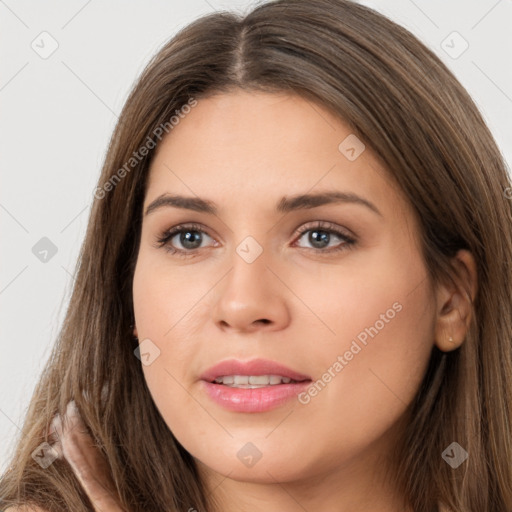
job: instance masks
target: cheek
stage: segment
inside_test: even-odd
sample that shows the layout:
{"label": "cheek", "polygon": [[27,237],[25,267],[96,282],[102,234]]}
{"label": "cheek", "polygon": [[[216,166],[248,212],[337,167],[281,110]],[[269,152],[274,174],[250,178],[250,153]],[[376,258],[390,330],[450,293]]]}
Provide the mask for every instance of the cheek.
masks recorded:
{"label": "cheek", "polygon": [[312,337],[315,343],[303,348],[316,362],[316,380],[301,400],[307,413],[322,420],[326,436],[341,436],[354,441],[354,446],[363,443],[363,438],[375,437],[394,424],[414,397],[423,378],[433,345],[434,311],[424,268],[418,256],[407,261],[390,251],[358,268],[352,267],[349,275],[339,275],[333,280],[323,280],[321,286],[322,293],[309,294],[310,303],[315,305],[323,324],[331,330],[322,336]]}
{"label": "cheek", "polygon": [[140,352],[148,351],[151,355],[149,364],[141,364],[145,380],[156,407],[172,431],[182,433],[180,440],[190,430],[189,426],[190,418],[200,416],[203,411],[191,397],[189,386],[192,378],[196,378],[195,368],[191,363],[199,353],[201,337],[197,323],[194,319],[197,312],[204,310],[203,297],[215,283],[215,273],[200,276],[191,269],[182,268],[172,271],[161,255],[157,258],[143,252],[139,256],[133,280],[133,298],[135,318],[139,335]]}
{"label": "cheek", "polygon": [[213,270],[207,269],[198,272],[194,265],[184,266],[179,266],[168,257],[162,248],[157,252],[142,249],[139,255],[133,281],[133,298],[135,317],[139,334],[166,343],[173,338],[184,339],[174,334],[186,326],[190,329],[190,318],[194,316],[196,309],[201,307],[201,303],[207,293],[215,284],[218,275]]}

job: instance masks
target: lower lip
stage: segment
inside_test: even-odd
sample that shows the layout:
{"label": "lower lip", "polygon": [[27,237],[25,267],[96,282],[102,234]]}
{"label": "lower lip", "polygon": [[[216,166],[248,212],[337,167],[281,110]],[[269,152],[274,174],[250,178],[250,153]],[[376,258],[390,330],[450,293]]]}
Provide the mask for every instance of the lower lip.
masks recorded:
{"label": "lower lip", "polygon": [[202,381],[206,392],[214,402],[231,411],[253,413],[269,411],[276,408],[284,404],[309,387],[312,381],[305,381],[297,383],[282,384],[251,389],[230,387],[225,385]]}

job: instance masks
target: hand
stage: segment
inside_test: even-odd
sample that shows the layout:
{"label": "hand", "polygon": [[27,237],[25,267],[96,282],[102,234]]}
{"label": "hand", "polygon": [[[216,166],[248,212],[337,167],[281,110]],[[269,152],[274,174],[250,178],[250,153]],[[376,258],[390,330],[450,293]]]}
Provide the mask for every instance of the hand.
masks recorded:
{"label": "hand", "polygon": [[58,413],[52,421],[49,432],[56,441],[53,446],[59,454],[59,458],[64,458],[69,463],[91,502],[96,512],[125,512],[120,503],[107,462],[100,451],[95,445],[94,441],[88,433],[74,401],[68,403],[64,419]]}

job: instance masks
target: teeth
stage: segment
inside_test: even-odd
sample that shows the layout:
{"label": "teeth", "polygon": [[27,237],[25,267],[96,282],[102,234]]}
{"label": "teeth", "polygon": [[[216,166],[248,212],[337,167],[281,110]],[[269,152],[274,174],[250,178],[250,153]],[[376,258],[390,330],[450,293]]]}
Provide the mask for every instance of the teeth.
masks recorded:
{"label": "teeth", "polygon": [[263,387],[270,385],[289,384],[293,379],[276,375],[247,376],[245,375],[231,375],[229,376],[223,376],[215,378],[215,382],[219,384],[223,384],[231,387],[250,388],[250,389],[254,388]]}

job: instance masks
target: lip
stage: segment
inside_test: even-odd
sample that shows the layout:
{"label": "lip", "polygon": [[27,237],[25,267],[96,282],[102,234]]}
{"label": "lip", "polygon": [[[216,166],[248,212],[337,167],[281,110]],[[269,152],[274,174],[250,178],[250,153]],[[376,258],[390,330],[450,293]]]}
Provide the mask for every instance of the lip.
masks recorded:
{"label": "lip", "polygon": [[297,395],[306,390],[310,386],[311,380],[301,382],[275,385],[252,389],[248,388],[237,388],[231,387],[221,384],[212,383],[205,381],[199,382],[203,387],[203,391],[217,404],[230,411],[248,413],[260,413],[275,409],[283,405],[293,398],[297,399]]}
{"label": "lip", "polygon": [[299,381],[311,380],[310,376],[299,373],[279,363],[270,360],[262,359],[255,359],[248,361],[242,361],[234,359],[230,359],[221,362],[211,367],[202,374],[200,379],[211,383],[218,377],[232,375],[250,375],[254,376],[267,375],[278,375],[289,378],[292,380]]}
{"label": "lip", "polygon": [[[310,377],[295,371],[283,365],[270,360],[256,359],[245,362],[233,359],[224,361],[210,368],[201,375],[203,390],[214,402],[226,409],[234,412],[259,413],[274,409],[284,404],[306,389],[312,382]],[[236,388],[212,382],[218,377],[228,375],[279,375],[299,382],[265,386],[258,388]]]}

